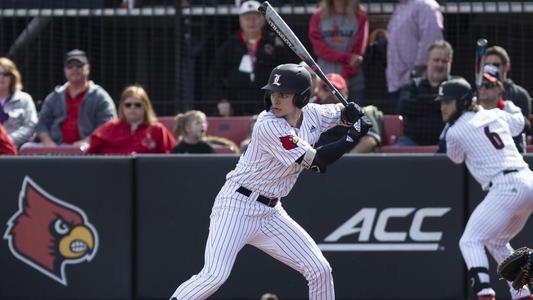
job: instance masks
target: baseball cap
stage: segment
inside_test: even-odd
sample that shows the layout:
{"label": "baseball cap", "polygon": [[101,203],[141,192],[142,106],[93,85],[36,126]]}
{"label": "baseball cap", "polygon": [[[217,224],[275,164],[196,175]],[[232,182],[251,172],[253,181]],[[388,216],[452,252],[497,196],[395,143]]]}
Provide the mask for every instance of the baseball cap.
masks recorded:
{"label": "baseball cap", "polygon": [[246,1],[242,3],[239,9],[239,15],[242,15],[250,12],[254,12],[259,13],[258,9],[260,5],[261,4],[257,1],[251,0],[253,1]]}
{"label": "baseball cap", "polygon": [[[326,76],[335,87],[339,90],[347,90],[347,84],[345,80],[340,74],[334,73],[330,73],[326,74]],[[325,82],[321,82],[321,87],[324,88],[326,87],[326,83]]]}
{"label": "baseball cap", "polygon": [[83,51],[78,49],[74,49],[66,53],[64,63],[66,64],[71,60],[77,60],[84,64],[89,64],[89,62],[86,53]]}
{"label": "baseball cap", "polygon": [[470,85],[465,79],[461,78],[457,78],[443,82],[439,87],[438,95],[435,99],[435,101],[454,100],[459,100],[463,98],[471,89]]}
{"label": "baseball cap", "polygon": [[493,83],[496,83],[497,81],[501,81],[501,74],[499,70],[496,66],[489,64],[487,64],[483,66],[483,78]]}

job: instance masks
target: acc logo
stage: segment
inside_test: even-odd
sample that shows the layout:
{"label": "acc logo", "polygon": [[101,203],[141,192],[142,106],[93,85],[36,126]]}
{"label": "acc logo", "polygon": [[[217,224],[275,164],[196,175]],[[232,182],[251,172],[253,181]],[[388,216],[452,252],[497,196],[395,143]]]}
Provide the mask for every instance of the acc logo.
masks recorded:
{"label": "acc logo", "polygon": [[297,147],[298,139],[298,137],[292,135],[288,135],[286,136],[280,137],[280,141],[281,141],[283,147],[287,150],[291,150]]}
{"label": "acc logo", "polygon": [[67,282],[65,270],[67,264],[76,264],[86,261],[91,261],[96,254],[98,247],[98,236],[94,226],[90,224],[84,211],[73,205],[60,200],[49,194],[35,183],[31,178],[25,176],[19,196],[19,210],[8,220],[4,238],[8,241],[9,249],[14,256],[31,267],[66,286]]}
{"label": "acc logo", "polygon": [[[363,208],[331,233],[324,240],[325,243],[319,244],[320,249],[324,251],[435,251],[439,250],[439,243],[442,237],[442,232],[438,231],[432,232],[421,231],[423,222],[430,222],[430,218],[440,218],[450,211],[451,207],[429,207],[417,209],[412,207],[407,208],[386,208],[378,214],[377,208]],[[408,230],[403,230],[391,231],[387,230],[387,225],[391,219],[400,218],[406,218],[413,213],[415,212]],[[337,243],[342,237],[358,235],[357,242],[351,243]],[[372,234],[377,243],[369,243]],[[412,243],[406,241],[408,237],[414,242]]]}

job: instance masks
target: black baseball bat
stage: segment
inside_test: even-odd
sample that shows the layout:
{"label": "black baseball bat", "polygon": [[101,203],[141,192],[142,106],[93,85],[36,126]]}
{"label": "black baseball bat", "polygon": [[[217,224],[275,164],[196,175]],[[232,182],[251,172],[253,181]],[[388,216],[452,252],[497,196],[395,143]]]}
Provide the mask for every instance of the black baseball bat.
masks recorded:
{"label": "black baseball bat", "polygon": [[482,75],[483,70],[483,66],[481,65],[483,61],[487,48],[488,41],[484,38],[479,38],[476,43],[475,64],[476,87],[480,87],[481,86],[483,74]]}
{"label": "black baseball bat", "polygon": [[321,69],[298,38],[286,23],[270,4],[267,0],[261,4],[258,10],[264,15],[267,22],[288,47],[313,70],[322,81],[324,81],[332,93],[340,102],[346,106],[348,103],[345,98],[330,81],[325,75]]}

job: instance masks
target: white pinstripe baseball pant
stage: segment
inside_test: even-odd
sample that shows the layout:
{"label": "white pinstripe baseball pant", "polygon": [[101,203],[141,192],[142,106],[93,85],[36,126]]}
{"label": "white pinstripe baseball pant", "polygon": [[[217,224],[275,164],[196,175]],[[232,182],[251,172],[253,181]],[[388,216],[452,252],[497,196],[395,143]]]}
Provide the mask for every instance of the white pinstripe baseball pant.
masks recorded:
{"label": "white pinstripe baseball pant", "polygon": [[[507,174],[499,174],[493,179],[491,187],[486,197],[475,209],[469,219],[460,241],[460,248],[468,269],[475,267],[484,267],[488,269],[489,264],[484,247],[488,250],[498,264],[514,251],[508,242],[521,231],[533,210],[533,173],[528,169],[522,169],[521,171]],[[518,292],[516,297],[524,297],[529,295],[529,291],[525,288]]]}
{"label": "white pinstripe baseball pant", "polygon": [[228,278],[238,253],[247,244],[253,245],[299,272],[307,279],[309,288],[309,299],[320,299],[327,300],[335,298],[333,280],[330,266],[317,245],[307,232],[290,217],[279,203],[272,208],[256,201],[258,194],[254,192],[248,197],[234,191],[240,188],[238,184],[227,181],[217,196],[212,210],[209,234],[205,251],[205,264],[201,271],[179,286],[170,299],[205,299],[214,293]]}

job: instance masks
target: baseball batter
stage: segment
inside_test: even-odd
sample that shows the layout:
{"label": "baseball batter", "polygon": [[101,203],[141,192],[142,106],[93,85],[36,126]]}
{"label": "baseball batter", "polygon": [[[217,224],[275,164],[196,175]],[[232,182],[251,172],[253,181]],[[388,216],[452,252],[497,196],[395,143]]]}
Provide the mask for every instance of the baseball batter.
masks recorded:
{"label": "baseball batter", "polygon": [[[450,125],[446,134],[447,156],[457,164],[464,162],[472,175],[488,193],[484,200],[477,206],[471,215],[459,243],[462,254],[466,263],[473,290],[480,300],[495,300],[495,291],[491,288],[488,269],[489,265],[484,246],[499,264],[514,251],[508,242],[522,229],[533,210],[533,174],[514,144],[512,137],[520,134],[524,126],[524,119],[519,108],[509,102],[503,110],[497,108],[486,110],[473,102],[473,93],[467,81],[461,78],[442,83],[436,101],[441,101],[442,120]],[[519,290],[510,289],[513,299],[533,299],[526,285]]]}
{"label": "baseball batter", "polygon": [[[272,70],[267,86],[262,87],[266,91],[264,100],[266,109],[259,115],[253,131],[251,141],[245,153],[241,156],[236,168],[226,175],[226,182],[216,197],[210,218],[209,234],[205,251],[205,265],[201,271],[179,286],[170,299],[205,299],[214,293],[228,278],[238,253],[247,244],[253,245],[299,272],[307,279],[309,288],[309,299],[334,299],[335,295],[331,267],[312,238],[289,216],[280,203],[280,199],[289,193],[301,171],[307,169],[324,172],[326,166],[334,162],[362,136],[366,134],[370,126],[359,107],[352,103],[343,109],[341,104],[321,105],[307,104],[310,96],[311,86],[311,75],[304,67],[294,64],[283,64]],[[321,133],[338,124],[344,124],[351,127],[347,135],[339,141],[314,149],[312,145],[317,141]]]}

